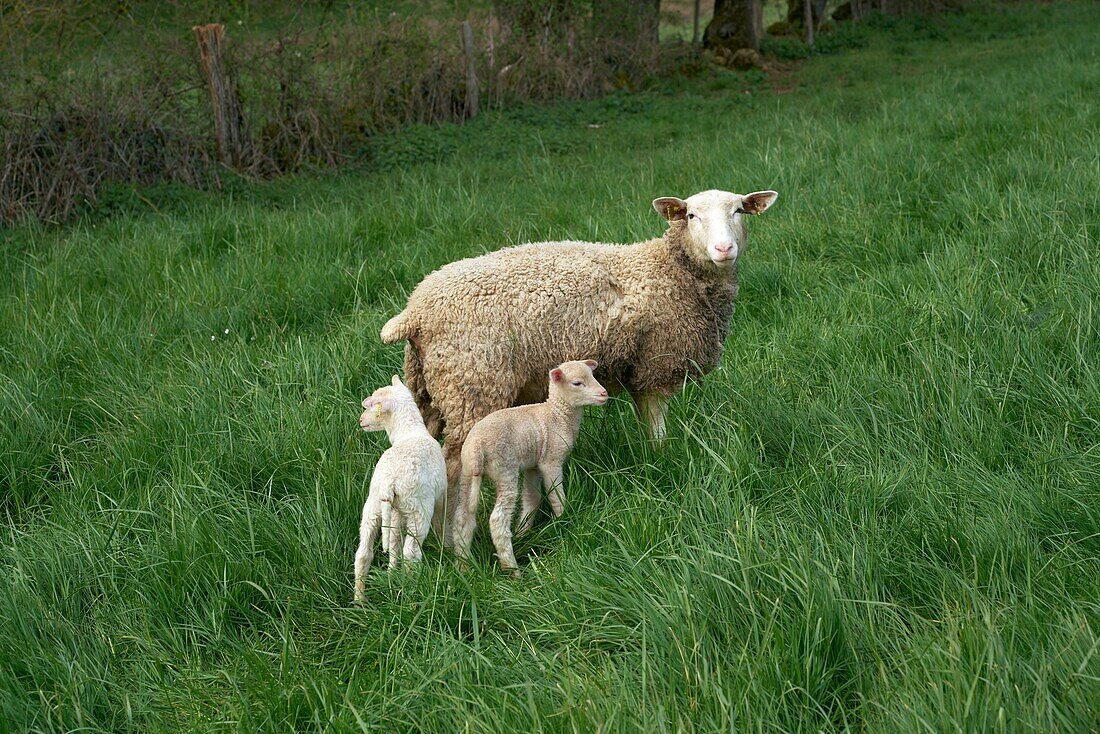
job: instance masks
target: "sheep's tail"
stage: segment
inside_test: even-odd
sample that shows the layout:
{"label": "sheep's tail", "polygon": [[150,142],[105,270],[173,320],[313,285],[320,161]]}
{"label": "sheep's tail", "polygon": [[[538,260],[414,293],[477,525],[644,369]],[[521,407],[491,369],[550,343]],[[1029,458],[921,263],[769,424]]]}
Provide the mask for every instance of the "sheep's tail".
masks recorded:
{"label": "sheep's tail", "polygon": [[408,340],[416,334],[416,328],[409,316],[408,309],[391,318],[381,329],[380,335],[382,342],[386,344],[392,344],[399,341]]}

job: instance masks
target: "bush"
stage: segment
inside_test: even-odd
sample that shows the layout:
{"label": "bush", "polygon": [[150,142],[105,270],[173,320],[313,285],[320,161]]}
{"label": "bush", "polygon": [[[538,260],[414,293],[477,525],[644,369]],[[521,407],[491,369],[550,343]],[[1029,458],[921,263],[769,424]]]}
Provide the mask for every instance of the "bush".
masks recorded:
{"label": "bush", "polygon": [[[120,20],[133,8],[88,0],[64,5],[20,1],[11,17],[26,20],[48,6],[50,13],[36,35],[9,22],[0,69],[0,226],[28,217],[58,222],[97,200],[106,185],[170,182],[218,186],[221,180],[212,139],[209,101],[194,39],[186,30],[194,19],[172,3],[153,11],[165,14],[141,21],[152,29],[148,34]],[[336,17],[312,15],[277,32],[227,24],[224,61],[239,94],[243,142],[239,173],[268,177],[305,168],[331,166],[371,148],[370,139],[411,126],[466,120],[466,60],[460,37],[460,18],[408,17],[352,9]],[[658,62],[653,49],[627,48],[599,36],[586,19],[584,3],[574,3],[572,20],[517,32],[493,18],[474,18],[477,72],[483,109],[560,98],[581,99],[639,86]],[[87,28],[95,40],[73,35],[72,28]],[[39,47],[27,38],[46,39],[52,31],[57,36]],[[203,17],[215,17],[226,12],[212,5]]]}
{"label": "bush", "polygon": [[837,53],[849,49],[865,47],[868,43],[868,31],[863,25],[845,24],[830,32],[822,32],[816,35],[814,48],[810,48],[801,37],[765,37],[761,42],[761,52],[779,59],[788,60],[804,59],[814,55],[825,55]]}

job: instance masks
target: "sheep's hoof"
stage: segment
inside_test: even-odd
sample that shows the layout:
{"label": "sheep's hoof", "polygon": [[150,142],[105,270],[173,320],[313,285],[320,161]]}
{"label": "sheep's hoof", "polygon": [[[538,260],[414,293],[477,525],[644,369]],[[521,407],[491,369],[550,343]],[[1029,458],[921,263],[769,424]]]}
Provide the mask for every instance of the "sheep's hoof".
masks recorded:
{"label": "sheep's hoof", "polygon": [[470,562],[466,559],[460,558],[456,558],[455,563],[455,567],[457,571],[461,573],[465,573],[469,572],[471,567]]}
{"label": "sheep's hoof", "polygon": [[512,579],[517,579],[521,578],[521,572],[519,568],[508,568],[504,567],[502,569],[506,575],[507,575]]}

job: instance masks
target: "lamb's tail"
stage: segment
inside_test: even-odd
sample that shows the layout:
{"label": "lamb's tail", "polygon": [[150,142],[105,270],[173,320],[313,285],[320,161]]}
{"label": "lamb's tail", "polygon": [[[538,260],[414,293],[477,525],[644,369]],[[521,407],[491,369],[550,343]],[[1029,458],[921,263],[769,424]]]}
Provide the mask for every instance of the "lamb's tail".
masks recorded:
{"label": "lamb's tail", "polygon": [[381,536],[382,548],[383,552],[388,554],[389,552],[392,535],[396,530],[393,526],[392,521],[392,503],[394,494],[391,486],[383,490],[380,500]]}
{"label": "lamb's tail", "polygon": [[386,344],[390,344],[409,339],[416,334],[416,329],[409,314],[407,309],[392,318],[385,324],[381,330],[380,334],[382,342]]}

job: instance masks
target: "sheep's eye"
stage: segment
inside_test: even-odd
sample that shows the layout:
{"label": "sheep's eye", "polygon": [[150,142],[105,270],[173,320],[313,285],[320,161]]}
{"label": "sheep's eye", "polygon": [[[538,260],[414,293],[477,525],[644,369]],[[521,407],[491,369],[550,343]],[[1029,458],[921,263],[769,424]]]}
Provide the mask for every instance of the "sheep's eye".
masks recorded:
{"label": "sheep's eye", "polygon": [[574,381],[573,380],[572,385],[577,386],[582,386],[584,382],[580,381]]}
{"label": "sheep's eye", "polygon": [[688,213],[688,219],[693,219],[696,217],[695,213]]}
{"label": "sheep's eye", "polygon": [[736,214],[743,214],[745,213],[743,208],[739,208],[733,213]]}

